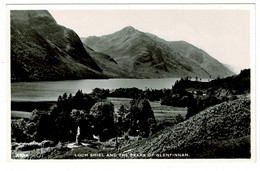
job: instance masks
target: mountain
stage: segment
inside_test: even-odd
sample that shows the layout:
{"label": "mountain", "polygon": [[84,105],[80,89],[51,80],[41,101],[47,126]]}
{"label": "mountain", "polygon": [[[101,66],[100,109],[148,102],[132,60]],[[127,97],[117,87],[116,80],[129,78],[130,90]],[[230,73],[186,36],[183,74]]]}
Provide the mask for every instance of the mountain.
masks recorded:
{"label": "mountain", "polygon": [[[138,77],[158,78],[159,77],[181,77],[186,76],[206,78],[219,76],[224,77],[235,74],[205,52],[187,43],[177,42],[168,42],[152,34],[142,32],[130,26],[128,26],[117,32],[99,37],[93,36],[86,38],[82,38],[83,43],[92,49],[97,52],[106,54],[114,58],[114,59],[122,68],[127,70],[128,73],[132,73]],[[185,48],[189,46],[188,52],[185,53]]]}
{"label": "mountain", "polygon": [[86,51],[78,35],[74,31],[60,25],[59,26],[48,11],[30,10],[12,10],[10,15],[11,21],[11,81],[24,81],[47,80],[77,79],[84,78],[105,78],[102,72],[102,70]]}

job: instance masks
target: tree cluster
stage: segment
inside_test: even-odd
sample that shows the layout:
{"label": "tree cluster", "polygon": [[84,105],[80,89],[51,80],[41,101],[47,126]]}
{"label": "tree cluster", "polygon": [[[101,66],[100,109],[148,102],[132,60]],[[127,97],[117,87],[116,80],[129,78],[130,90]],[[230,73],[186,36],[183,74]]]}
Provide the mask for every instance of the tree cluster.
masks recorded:
{"label": "tree cluster", "polygon": [[122,105],[117,114],[114,111],[114,104],[102,98],[106,97],[108,92],[105,90],[99,89],[95,89],[91,94],[84,94],[79,90],[75,95],[75,96],[64,94],[58,97],[57,106],[48,113],[35,110],[32,114],[30,119],[26,121],[23,119],[12,121],[12,137],[18,142],[40,141],[47,140],[51,140],[56,142],[75,141],[75,137],[77,133],[77,127],[80,126],[80,139],[93,139],[93,135],[99,137],[100,141],[105,141],[118,135],[123,135],[127,132],[132,135],[148,136],[149,134],[153,133],[156,126],[156,122],[150,105],[148,101],[143,99],[135,99],[131,101],[131,107],[128,111]]}
{"label": "tree cluster", "polygon": [[152,134],[155,133],[156,129],[156,122],[153,111],[151,108],[150,103],[145,99],[135,99],[131,101],[131,106],[130,111],[126,116],[125,121],[124,125],[125,124],[128,129],[129,136],[130,135],[136,136],[139,135],[145,137],[147,137]]}
{"label": "tree cluster", "polygon": [[218,104],[222,102],[223,101],[214,96],[208,95],[210,96],[198,96],[194,98],[192,98],[189,102],[188,104],[187,102],[188,111],[186,115],[186,119],[187,119],[193,116],[198,113],[198,112],[203,110],[210,106],[212,106]]}
{"label": "tree cluster", "polygon": [[193,94],[183,90],[178,89],[176,90],[173,88],[169,93],[164,96],[164,98],[162,98],[161,103],[163,105],[165,105],[177,107],[187,107],[188,104],[194,99]]}

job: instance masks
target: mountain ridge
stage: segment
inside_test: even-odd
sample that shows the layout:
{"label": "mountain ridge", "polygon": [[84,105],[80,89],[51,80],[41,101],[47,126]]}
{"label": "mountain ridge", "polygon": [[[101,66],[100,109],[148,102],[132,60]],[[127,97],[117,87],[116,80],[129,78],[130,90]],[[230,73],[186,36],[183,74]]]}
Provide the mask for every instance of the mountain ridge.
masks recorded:
{"label": "mountain ridge", "polygon": [[136,29],[131,26],[128,26],[114,33],[98,37],[96,36],[92,36],[85,38],[81,38],[84,44],[91,48],[95,51],[107,54],[115,59],[123,68],[127,67],[129,72],[136,72],[142,75],[146,75],[151,78],[156,77],[179,77],[186,76],[197,77],[195,76],[206,78],[212,77],[216,77],[220,75],[224,77],[229,76],[235,74],[228,69],[222,64],[202,50],[193,46],[189,47],[192,51],[200,52],[203,56],[197,56],[211,61],[207,63],[200,63],[182,52],[182,49],[176,50],[176,43],[168,42],[162,39],[155,35],[148,33],[143,32]]}
{"label": "mountain ridge", "polygon": [[[140,31],[131,26],[128,26],[114,33],[99,37],[95,36],[91,36],[87,38],[81,38],[72,30],[58,24],[48,11],[44,10],[12,10],[10,15],[11,21],[11,81],[31,81],[54,80],[79,79],[120,78],[150,78],[173,77],[199,77],[204,78],[221,76],[224,77],[234,74],[205,52],[188,43],[184,44],[173,42],[168,42],[152,34]],[[189,56],[184,50],[189,45]],[[212,62],[205,62],[210,58]],[[202,64],[199,59],[203,59]],[[210,65],[214,63],[213,67]]]}

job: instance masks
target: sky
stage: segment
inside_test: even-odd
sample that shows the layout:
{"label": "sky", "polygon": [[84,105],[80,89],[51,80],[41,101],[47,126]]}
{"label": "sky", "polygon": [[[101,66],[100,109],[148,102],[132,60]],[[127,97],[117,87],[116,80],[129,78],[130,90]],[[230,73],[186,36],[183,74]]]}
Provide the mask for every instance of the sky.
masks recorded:
{"label": "sky", "polygon": [[73,30],[81,37],[96,36],[100,36],[113,33],[127,26],[132,26],[140,31],[152,33],[161,38],[168,41],[174,41],[183,40],[192,44],[201,49],[202,49],[216,59],[225,64],[232,65],[238,73],[239,69],[250,68],[250,10],[229,10],[225,9],[219,10],[198,10],[168,9],[166,10],[48,10],[55,19],[57,23]]}

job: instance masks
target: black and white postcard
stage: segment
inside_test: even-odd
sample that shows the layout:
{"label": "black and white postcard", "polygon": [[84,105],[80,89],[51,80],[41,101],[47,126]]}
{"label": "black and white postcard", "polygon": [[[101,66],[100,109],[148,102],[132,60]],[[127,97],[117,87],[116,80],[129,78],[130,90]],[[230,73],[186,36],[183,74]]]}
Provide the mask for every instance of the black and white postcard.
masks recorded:
{"label": "black and white postcard", "polygon": [[7,27],[9,35],[7,42],[10,46],[8,50],[10,92],[8,117],[10,160],[14,161],[21,160],[71,159],[76,160],[103,159],[150,159],[154,160],[175,159],[189,160],[194,159],[242,159],[251,160],[255,158],[255,46],[254,38],[255,28],[255,4],[195,4],[191,5],[179,4],[119,4],[115,5],[27,5],[7,5],[8,22]]}

